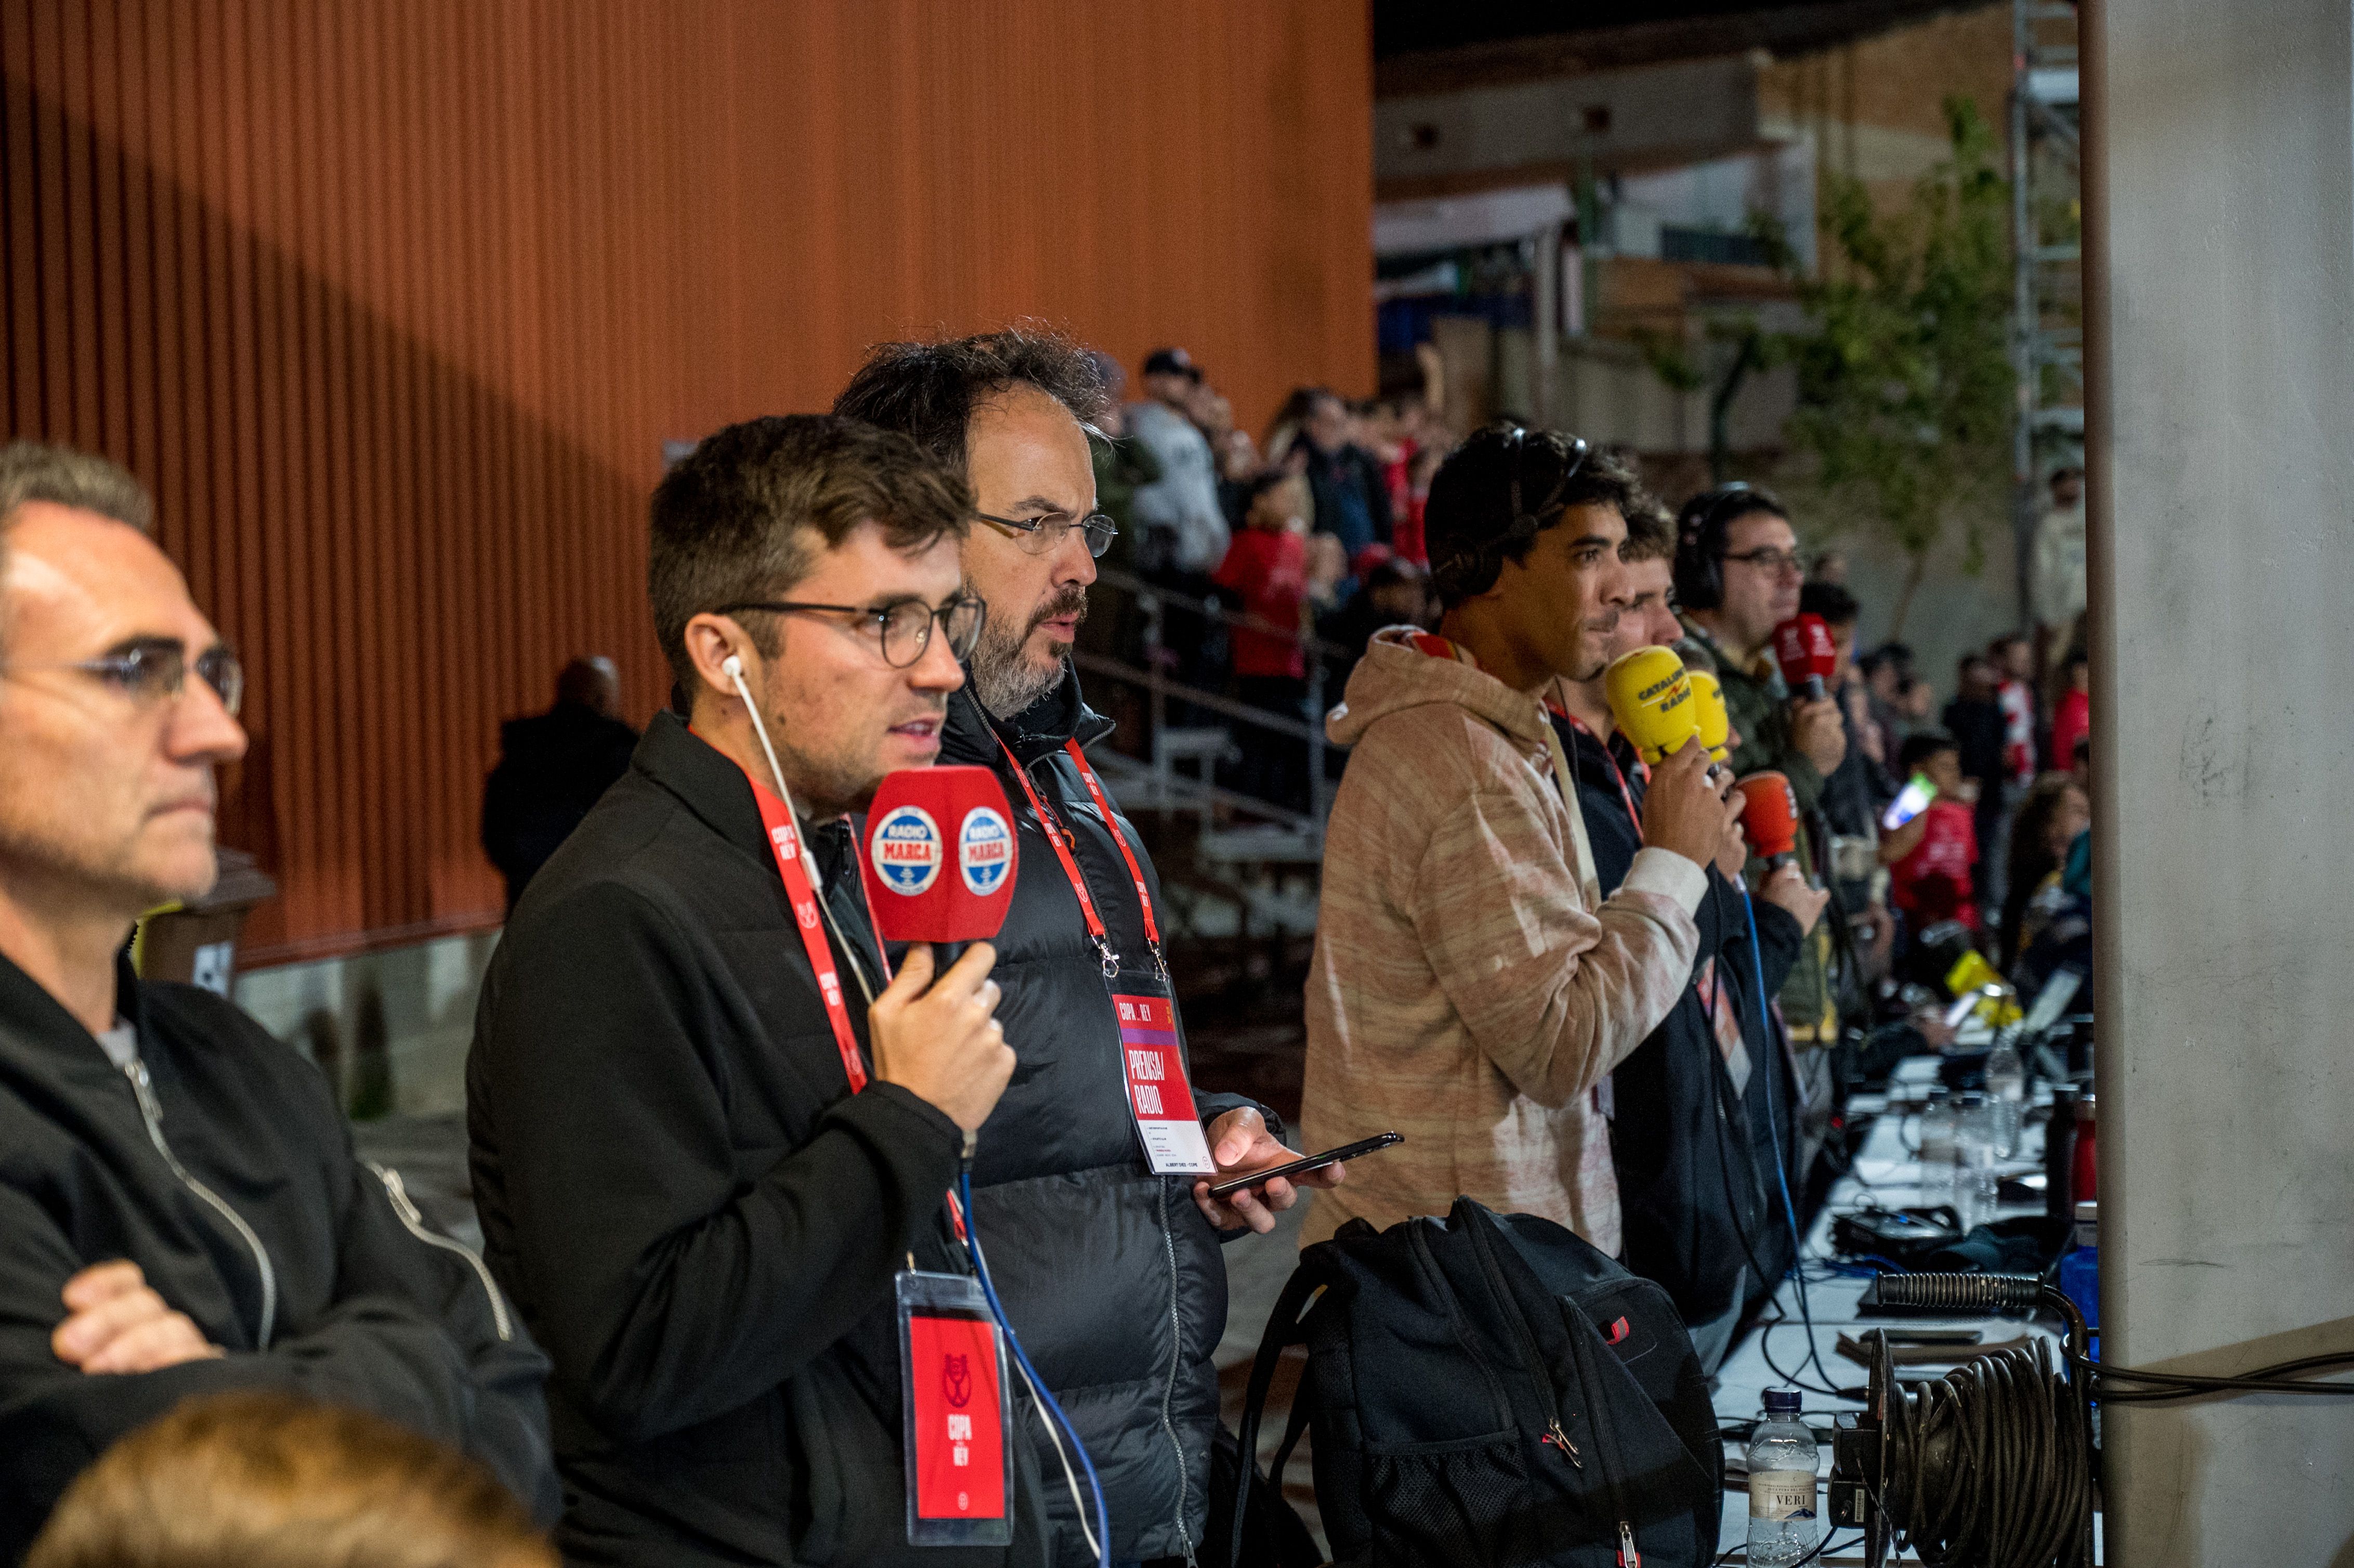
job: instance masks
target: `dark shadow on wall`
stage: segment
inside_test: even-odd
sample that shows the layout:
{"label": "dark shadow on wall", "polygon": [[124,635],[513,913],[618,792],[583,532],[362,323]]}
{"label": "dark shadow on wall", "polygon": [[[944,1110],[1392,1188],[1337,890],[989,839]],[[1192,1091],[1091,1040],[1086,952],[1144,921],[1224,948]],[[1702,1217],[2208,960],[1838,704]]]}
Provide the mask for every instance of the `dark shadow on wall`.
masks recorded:
{"label": "dark shadow on wall", "polygon": [[[543,706],[551,676],[571,656],[599,651],[620,657],[626,710],[642,715],[667,694],[642,609],[643,489],[326,276],[31,87],[12,58],[0,85],[0,241],[5,252],[5,433],[100,450],[129,466],[158,496],[159,538],[247,662],[249,756],[224,777],[220,841],[251,851],[281,890],[249,924],[245,946],[325,956],[366,946],[369,933],[498,920],[502,886],[477,845],[478,802],[501,718]],[[422,294],[479,236],[430,247],[408,230],[432,211],[366,220],[359,204],[386,200],[387,188],[345,191],[314,172],[304,197],[336,207],[320,227],[354,235],[377,228],[409,249],[413,291]],[[479,292],[437,302],[498,333],[525,312],[542,311],[551,366],[612,360],[557,341],[567,324],[538,298],[485,298]],[[113,202],[120,222],[94,221]]]}

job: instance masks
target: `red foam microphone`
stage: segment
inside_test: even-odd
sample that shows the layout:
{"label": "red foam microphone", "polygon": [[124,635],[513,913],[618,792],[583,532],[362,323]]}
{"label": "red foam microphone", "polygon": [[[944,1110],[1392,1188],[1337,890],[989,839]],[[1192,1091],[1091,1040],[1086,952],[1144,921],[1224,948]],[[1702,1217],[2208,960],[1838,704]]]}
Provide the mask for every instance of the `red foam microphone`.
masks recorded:
{"label": "red foam microphone", "polygon": [[1827,623],[1819,615],[1802,613],[1778,624],[1773,632],[1776,662],[1790,690],[1813,702],[1826,697],[1829,684],[1838,674],[1838,653]]}
{"label": "red foam microphone", "polygon": [[994,773],[985,767],[956,766],[901,769],[885,776],[869,809],[861,866],[876,931],[885,941],[960,944],[995,937],[1004,922],[1016,879],[1018,848],[1008,800]]}
{"label": "red foam microphone", "polygon": [[1776,869],[1797,861],[1797,810],[1793,791],[1786,775],[1778,771],[1764,771],[1741,779],[1737,784],[1746,801],[1740,821],[1754,851]]}

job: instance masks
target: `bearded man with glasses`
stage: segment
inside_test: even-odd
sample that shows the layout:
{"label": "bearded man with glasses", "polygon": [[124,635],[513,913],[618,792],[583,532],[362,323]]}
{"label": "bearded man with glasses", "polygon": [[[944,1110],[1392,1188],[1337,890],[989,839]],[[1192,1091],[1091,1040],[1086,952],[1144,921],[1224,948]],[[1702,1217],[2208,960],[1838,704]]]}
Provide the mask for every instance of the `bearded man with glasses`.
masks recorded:
{"label": "bearded man with glasses", "polygon": [[143,982],[122,955],[137,916],[163,904],[202,896],[215,883],[216,769],[243,757],[242,670],[147,532],[152,503],[134,480],[104,459],[22,441],[0,447],[0,1562],[16,1562],[76,1473],[118,1438],[192,1396],[240,1388],[275,1388],[365,1408],[472,1453],[548,1518],[557,1501],[540,1391],[547,1365],[460,1244],[422,1234],[397,1188],[356,1162],[344,1118],[317,1069],[222,999],[191,986]]}
{"label": "bearded man with glasses", "polygon": [[[1161,946],[1168,911],[1150,856],[1085,755],[1113,726],[1085,705],[1069,653],[1113,525],[1097,513],[1089,424],[1106,406],[1097,367],[1076,345],[1043,333],[1007,331],[960,340],[882,346],[838,398],[834,412],[901,432],[970,484],[978,517],[961,552],[964,580],[989,606],[965,690],[949,698],[941,762],[994,768],[1013,807],[1019,840],[1018,882],[999,942],[1003,1018],[1023,1066],[983,1130],[974,1173],[977,1223],[1011,1322],[1092,1455],[1108,1506],[1115,1562],[1193,1558],[1203,1539],[1219,1397],[1212,1355],[1224,1330],[1227,1295],[1219,1233],[1269,1229],[1298,1194],[1279,1177],[1213,1201],[1207,1185],[1294,1160],[1273,1114],[1237,1097],[1191,1093],[1181,1020]],[[1096,1560],[1051,1435],[1025,1414],[1064,1562]],[[1168,1075],[1147,1085],[1135,1076],[1140,1056]],[[1338,1178],[1332,1167],[1302,1181],[1326,1186]]]}

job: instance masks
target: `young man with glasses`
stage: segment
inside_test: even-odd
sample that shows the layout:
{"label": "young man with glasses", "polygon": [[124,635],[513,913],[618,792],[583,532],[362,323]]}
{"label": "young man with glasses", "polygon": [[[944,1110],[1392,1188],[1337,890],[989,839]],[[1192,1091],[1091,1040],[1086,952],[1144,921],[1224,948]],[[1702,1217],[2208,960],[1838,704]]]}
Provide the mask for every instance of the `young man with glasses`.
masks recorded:
{"label": "young man with glasses", "polygon": [[900,1429],[905,1383],[894,1278],[969,1272],[948,1192],[1013,1068],[984,942],[940,973],[922,946],[885,969],[864,898],[852,821],[890,771],[931,765],[984,612],[960,584],[959,548],[971,509],[966,488],[901,438],[830,416],[759,418],[710,435],[659,484],[652,499],[649,581],[655,630],[687,708],[654,715],[631,766],[525,891],[486,977],[468,1070],[472,1174],[491,1265],[556,1362],[549,1403],[567,1504],[557,1539],[567,1563],[1042,1563],[1045,1554],[1034,1468],[1005,1454],[1013,1499],[977,1487],[1010,1527],[1010,1546],[912,1547]]}
{"label": "young man with glasses", "polygon": [[1575,810],[1575,782],[1543,705],[1560,681],[1588,682],[1603,672],[1628,583],[1617,552],[1641,493],[1628,470],[1572,438],[1499,424],[1474,434],[1434,476],[1426,519],[1434,579],[1446,609],[1436,635],[1394,627],[1373,639],[1327,726],[1334,742],[1355,747],[1331,814],[1315,954],[1307,991],[1306,1143],[1318,1148],[1398,1129],[1407,1142],[1365,1166],[1309,1214],[1302,1243],[1323,1240],[1352,1217],[1382,1228],[1418,1214],[1443,1213],[1459,1192],[1500,1211],[1542,1214],[1613,1255],[1620,1249],[1619,1206],[1601,1096],[1607,1076],[1675,1008],[1693,973],[1705,874],[1739,810],[1710,783],[1706,750],[1691,743],[1656,767],[1640,813],[1642,843],[1617,892],[1602,897],[1590,841]]}
{"label": "young man with glasses", "polygon": [[[1212,1355],[1224,1330],[1227,1297],[1219,1232],[1267,1229],[1297,1194],[1280,1179],[1214,1202],[1207,1182],[1295,1159],[1265,1108],[1190,1089],[1182,1027],[1161,945],[1167,911],[1151,860],[1084,753],[1113,726],[1086,705],[1068,656],[1111,525],[1097,514],[1087,425],[1104,401],[1097,371],[1076,345],[1043,334],[1010,331],[943,343],[886,344],[852,378],[834,411],[899,431],[970,482],[978,516],[962,550],[964,579],[988,603],[988,624],[970,659],[970,685],[949,700],[941,761],[996,768],[1015,810],[1019,877],[999,945],[1003,1016],[1023,1067],[984,1128],[975,1168],[976,1221],[1011,1321],[1092,1455],[1109,1510],[1114,1561],[1191,1558],[1203,1541],[1219,1397]],[[1049,1485],[1063,1559],[1090,1558],[1068,1490]],[[1059,1468],[1048,1433],[1033,1424],[1033,1445],[1051,1480]],[[1140,1060],[1166,1075],[1142,1083]]]}
{"label": "young man with glasses", "polygon": [[[1728,760],[1737,776],[1776,769],[1787,775],[1802,821],[1801,850],[1810,860],[1829,836],[1820,810],[1826,781],[1847,756],[1846,728],[1836,692],[1811,702],[1788,691],[1772,652],[1773,629],[1799,611],[1804,577],[1796,535],[1781,502],[1763,489],[1734,482],[1688,500],[1679,515],[1674,581],[1691,647],[1716,669],[1733,726],[1744,738]],[[1830,1053],[1841,1032],[1835,981],[1837,938],[1848,916],[1835,897],[1830,914],[1809,932],[1779,994],[1790,1038],[1799,1048],[1805,1105],[1803,1156],[1792,1180],[1810,1162],[1831,1112]]]}
{"label": "young man with glasses", "polygon": [[190,986],[142,982],[122,955],[136,918],[161,905],[201,896],[215,882],[216,769],[243,757],[242,670],[147,532],[152,503],[133,479],[103,459],[23,441],[0,447],[0,1562],[16,1562],[73,1477],[116,1439],[195,1395],[242,1388],[274,1388],[366,1408],[474,1454],[548,1516],[557,1499],[540,1391],[547,1365],[458,1243],[424,1234],[398,1191],[355,1161],[345,1120],[316,1069],[222,999]]}

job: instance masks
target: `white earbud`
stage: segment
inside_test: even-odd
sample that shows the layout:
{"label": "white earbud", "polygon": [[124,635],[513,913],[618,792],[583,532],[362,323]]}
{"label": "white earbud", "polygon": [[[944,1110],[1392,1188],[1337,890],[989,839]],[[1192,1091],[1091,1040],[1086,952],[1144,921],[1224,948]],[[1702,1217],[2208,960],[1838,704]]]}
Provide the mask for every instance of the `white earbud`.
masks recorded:
{"label": "white earbud", "polygon": [[721,667],[725,673],[740,682],[742,672],[742,662],[739,655],[732,652],[723,662]]}

